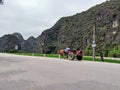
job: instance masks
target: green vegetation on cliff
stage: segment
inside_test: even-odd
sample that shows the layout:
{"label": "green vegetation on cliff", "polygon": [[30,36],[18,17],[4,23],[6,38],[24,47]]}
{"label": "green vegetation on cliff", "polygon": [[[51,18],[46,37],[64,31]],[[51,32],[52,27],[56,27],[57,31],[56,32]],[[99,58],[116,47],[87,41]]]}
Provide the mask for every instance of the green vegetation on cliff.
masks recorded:
{"label": "green vegetation on cliff", "polygon": [[[57,51],[59,49],[64,49],[65,47],[69,47],[73,49],[75,49],[79,48],[85,50],[85,54],[88,55],[92,55],[92,47],[91,47],[93,39],[93,26],[96,26],[96,41],[97,47],[96,54],[98,55],[102,52],[103,55],[105,56],[109,56],[120,57],[120,47],[119,49],[120,43],[120,24],[119,26],[120,20],[120,0],[109,0],[111,1],[107,1],[99,5],[97,5],[84,12],[80,13],[77,14],[72,16],[66,17],[61,18],[53,27],[49,29],[44,31],[38,38],[39,42],[39,48],[38,46],[39,52],[45,51],[43,52],[48,53],[53,53]],[[114,27],[113,25],[114,23]]]}

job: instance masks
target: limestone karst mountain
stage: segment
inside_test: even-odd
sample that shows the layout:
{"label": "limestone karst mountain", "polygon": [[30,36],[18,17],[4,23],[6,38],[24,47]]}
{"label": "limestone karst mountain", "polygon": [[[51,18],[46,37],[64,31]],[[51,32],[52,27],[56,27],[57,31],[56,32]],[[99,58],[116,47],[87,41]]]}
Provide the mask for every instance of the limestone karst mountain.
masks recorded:
{"label": "limestone karst mountain", "polygon": [[[56,53],[58,49],[63,49],[67,47],[70,47],[71,49],[75,49],[79,48],[84,50],[86,55],[92,55],[92,51],[93,35],[93,26],[96,30],[96,34],[95,32],[96,38],[96,46],[97,44],[96,51],[98,56],[101,51],[104,56],[107,56],[120,57],[120,0],[107,0],[107,1],[93,7],[81,13],[78,13],[75,15],[67,17],[63,17],[59,20],[56,23],[53,27],[42,32],[43,33],[36,38],[32,37],[31,36],[28,40],[24,40],[21,34],[15,33],[10,37],[15,37],[15,40],[13,40],[15,44],[12,45],[15,45],[16,43],[20,44],[21,50],[25,52],[50,53]],[[2,51],[4,44],[3,35],[3,37],[0,38],[0,51]],[[8,37],[8,43],[10,39]]]}
{"label": "limestone karst mountain", "polygon": [[[43,47],[46,53],[53,53],[57,51],[59,49],[64,49],[65,47],[69,47],[73,49],[75,49],[79,48],[85,50],[85,52],[87,55],[91,55],[92,53],[92,47],[91,47],[93,39],[93,28],[95,25],[96,29],[96,36],[97,52],[103,51],[104,56],[109,56],[112,52],[113,56],[120,56],[120,0],[109,0],[93,7],[88,10],[81,13],[78,13],[75,15],[67,17],[63,17],[51,28],[46,30],[38,37],[39,47],[39,51],[43,50]],[[113,52],[111,51],[116,50]],[[116,54],[113,54],[114,53]]]}

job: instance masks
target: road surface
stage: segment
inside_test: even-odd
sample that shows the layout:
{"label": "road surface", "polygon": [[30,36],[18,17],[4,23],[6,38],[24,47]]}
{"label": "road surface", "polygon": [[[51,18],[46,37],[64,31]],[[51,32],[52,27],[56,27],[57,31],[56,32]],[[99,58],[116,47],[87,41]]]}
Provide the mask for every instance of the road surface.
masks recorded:
{"label": "road surface", "polygon": [[118,64],[105,63],[99,62],[79,61],[72,61],[60,59],[56,59],[43,57],[44,58],[39,57],[25,56],[19,56],[15,55],[5,54],[0,53],[0,90],[120,90],[120,65]]}

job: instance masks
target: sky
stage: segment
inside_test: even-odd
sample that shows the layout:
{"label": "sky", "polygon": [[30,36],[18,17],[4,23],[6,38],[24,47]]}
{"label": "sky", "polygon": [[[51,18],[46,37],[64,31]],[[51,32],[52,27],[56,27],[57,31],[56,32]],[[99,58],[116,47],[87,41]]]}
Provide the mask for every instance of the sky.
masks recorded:
{"label": "sky", "polygon": [[80,13],[87,10],[92,7],[96,5],[106,1],[107,0],[4,0],[4,4],[2,6],[0,3],[0,37],[1,37],[6,34],[11,34],[15,32],[21,33],[24,38],[25,39],[26,39],[31,36],[37,37],[45,30],[50,28],[62,17],[71,16],[77,14],[75,13]]}

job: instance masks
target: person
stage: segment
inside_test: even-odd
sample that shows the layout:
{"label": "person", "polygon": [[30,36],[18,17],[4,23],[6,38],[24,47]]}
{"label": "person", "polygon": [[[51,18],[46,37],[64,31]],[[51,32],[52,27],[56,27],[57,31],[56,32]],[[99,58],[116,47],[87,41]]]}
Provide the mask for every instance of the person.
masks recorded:
{"label": "person", "polygon": [[65,53],[68,54],[68,53],[70,50],[71,49],[67,47],[65,50]]}
{"label": "person", "polygon": [[83,52],[83,51],[78,48],[76,52],[76,57],[79,61],[82,60]]}

